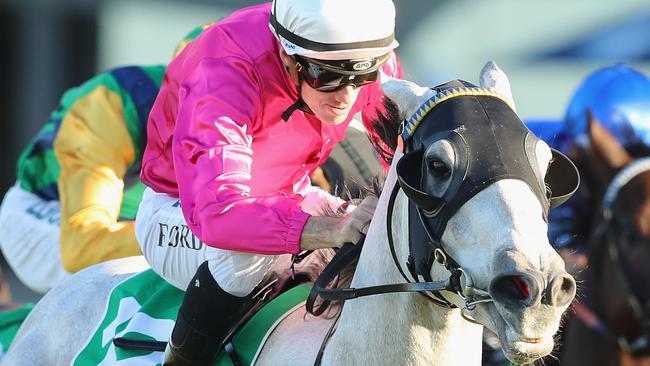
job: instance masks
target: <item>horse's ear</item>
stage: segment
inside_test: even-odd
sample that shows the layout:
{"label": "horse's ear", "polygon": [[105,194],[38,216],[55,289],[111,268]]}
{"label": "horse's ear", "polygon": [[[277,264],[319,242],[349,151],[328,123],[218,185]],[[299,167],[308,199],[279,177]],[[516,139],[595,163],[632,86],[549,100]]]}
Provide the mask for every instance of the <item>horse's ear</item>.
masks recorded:
{"label": "horse's ear", "polygon": [[420,208],[428,212],[437,212],[441,206],[442,200],[434,196],[429,195],[421,189],[422,175],[422,163],[424,154],[424,150],[416,150],[404,154],[397,164],[396,169],[398,183],[410,201]]}
{"label": "horse's ear", "polygon": [[570,159],[556,149],[551,149],[552,153],[552,159],[545,177],[545,183],[550,190],[551,194],[550,201],[550,207],[553,208],[558,206],[567,201],[576,191],[580,183],[580,178],[578,170]]}
{"label": "horse's ear", "polygon": [[400,114],[405,117],[411,116],[422,104],[435,94],[433,90],[427,87],[423,87],[410,81],[392,78],[386,75],[381,75],[381,86],[385,95],[392,100],[395,104],[399,106]]}
{"label": "horse's ear", "polygon": [[617,170],[630,163],[633,159],[617,139],[605,128],[589,108],[587,111],[588,131],[588,136],[593,147],[604,159],[604,160],[613,171]]}
{"label": "horse's ear", "polygon": [[511,106],[515,108],[514,99],[512,95],[510,82],[506,74],[500,69],[496,63],[492,61],[488,61],[481,70],[479,77],[479,85],[483,88],[493,90],[509,101]]}

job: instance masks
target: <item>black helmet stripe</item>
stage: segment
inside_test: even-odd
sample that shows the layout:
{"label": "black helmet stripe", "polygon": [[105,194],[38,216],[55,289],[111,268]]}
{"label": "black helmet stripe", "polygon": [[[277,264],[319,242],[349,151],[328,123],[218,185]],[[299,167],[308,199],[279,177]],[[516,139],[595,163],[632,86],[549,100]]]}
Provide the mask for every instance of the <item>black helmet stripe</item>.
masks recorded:
{"label": "black helmet stripe", "polygon": [[306,39],[295,34],[283,27],[277,20],[275,16],[275,11],[271,12],[270,23],[277,35],[278,35],[298,46],[306,49],[318,52],[337,51],[365,48],[376,48],[387,47],[391,45],[395,38],[393,33],[384,38],[366,41],[341,43],[324,43]]}

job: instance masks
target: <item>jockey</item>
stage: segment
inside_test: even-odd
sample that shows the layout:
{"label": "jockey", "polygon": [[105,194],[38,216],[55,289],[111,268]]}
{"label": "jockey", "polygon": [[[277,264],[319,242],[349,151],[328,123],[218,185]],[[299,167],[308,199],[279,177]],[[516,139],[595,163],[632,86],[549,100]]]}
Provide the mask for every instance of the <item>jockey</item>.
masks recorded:
{"label": "jockey", "polygon": [[[583,147],[589,143],[588,132],[588,110],[610,132],[633,157],[650,156],[650,77],[622,63],[597,70],[587,77],[576,91],[569,104],[563,123],[562,130],[557,140],[557,147],[569,156],[574,156],[575,149]],[[565,247],[569,251],[581,251],[586,243],[594,207],[588,207],[587,191],[582,187],[566,204],[551,211],[550,215],[549,236],[552,243],[562,251]]]}
{"label": "jockey", "polygon": [[311,249],[339,247],[346,242],[356,242],[366,230],[377,202],[376,198],[366,198],[345,217],[316,216],[325,205],[337,210],[343,201],[310,184],[309,175],[327,159],[336,143],[344,139],[346,128],[356,113],[361,112],[367,129],[371,130],[370,116],[381,103],[382,93],[378,80],[379,69],[393,77],[401,77],[401,68],[393,50],[398,44],[394,38],[395,9],[391,0],[277,0],[271,3],[241,9],[206,30],[168,65],[163,83],[150,115],[141,178],[147,186],[136,219],[136,235],[144,255],[154,270],[173,285],[187,291],[166,351],[165,365],[207,365],[216,357],[221,342],[237,317],[251,303],[250,296],[278,255]]}
{"label": "jockey", "polygon": [[[20,280],[36,292],[45,293],[68,274],[106,260],[141,254],[134,232],[134,219],[145,186],[139,181],[140,165],[146,137],[145,129],[148,113],[159,90],[165,65],[119,67],[97,75],[80,86],[70,89],[62,96],[59,108],[55,110],[40,131],[23,151],[18,161],[17,182],[5,195],[0,210],[0,227],[4,233],[0,245],[5,258]],[[200,27],[188,34],[190,38],[200,31]],[[181,45],[188,41],[186,36]]]}

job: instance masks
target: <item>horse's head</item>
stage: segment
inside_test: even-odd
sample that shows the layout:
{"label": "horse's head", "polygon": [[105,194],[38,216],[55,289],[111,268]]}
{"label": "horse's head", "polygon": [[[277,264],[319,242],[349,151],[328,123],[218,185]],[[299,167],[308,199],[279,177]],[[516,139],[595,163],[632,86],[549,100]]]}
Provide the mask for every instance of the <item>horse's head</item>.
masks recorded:
{"label": "horse's head", "polygon": [[647,289],[650,278],[650,268],[648,264],[650,257],[650,159],[644,152],[634,157],[602,123],[589,111],[587,119],[587,131],[584,141],[574,144],[570,151],[586,179],[585,184],[592,202],[588,204],[596,209],[590,230],[589,253],[589,267],[586,286],[585,303],[596,312],[615,341],[612,345],[634,355],[650,355],[650,294]]}
{"label": "horse's head", "polygon": [[650,356],[650,293],[647,286],[650,281],[650,219],[650,157],[633,160],[616,175],[610,186],[604,199],[604,220],[590,245],[594,247],[589,256],[592,275],[586,279],[601,279],[588,285],[599,300],[599,309],[610,332],[618,338],[617,344],[623,351],[635,356]]}
{"label": "horse's head", "polygon": [[411,204],[410,226],[411,240],[400,248],[408,252],[410,272],[421,280],[449,278],[449,271],[461,274],[458,293],[444,292],[446,299],[460,308],[465,316],[482,324],[498,334],[506,355],[514,362],[525,363],[546,355],[553,349],[553,336],[559,328],[560,317],[575,295],[576,285],[574,279],[565,271],[563,261],[548,241],[546,220],[549,207],[561,203],[574,191],[577,184],[577,172],[569,160],[530,133],[514,112],[508,90],[502,92],[488,88],[479,88],[462,81],[455,81],[429,91],[405,81],[393,80],[384,84],[385,93],[400,107],[403,116],[413,116],[406,120],[403,127],[404,154],[395,166],[400,184]]}

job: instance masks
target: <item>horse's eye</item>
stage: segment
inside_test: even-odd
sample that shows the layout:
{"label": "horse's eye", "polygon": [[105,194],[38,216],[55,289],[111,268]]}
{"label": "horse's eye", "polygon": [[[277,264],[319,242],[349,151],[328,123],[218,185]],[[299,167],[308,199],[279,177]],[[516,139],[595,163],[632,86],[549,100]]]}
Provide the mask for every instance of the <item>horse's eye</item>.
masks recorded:
{"label": "horse's eye", "polygon": [[434,160],[430,162],[430,168],[434,175],[437,177],[441,179],[447,179],[451,175],[451,171],[450,169],[446,164],[439,160]]}

